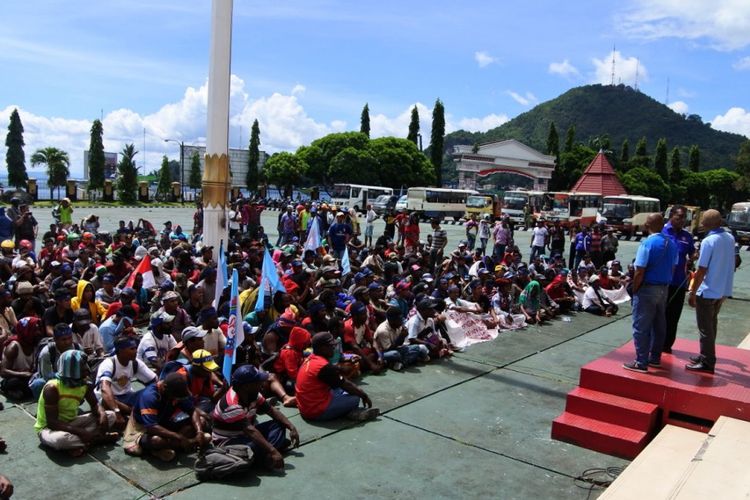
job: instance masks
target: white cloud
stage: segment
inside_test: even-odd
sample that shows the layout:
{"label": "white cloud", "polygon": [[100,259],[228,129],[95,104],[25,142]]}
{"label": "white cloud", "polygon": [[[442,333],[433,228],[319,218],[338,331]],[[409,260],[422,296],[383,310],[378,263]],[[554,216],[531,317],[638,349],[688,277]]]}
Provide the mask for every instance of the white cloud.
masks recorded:
{"label": "white cloud", "polygon": [[636,80],[636,75],[639,83],[648,81],[648,73],[646,67],[635,57],[630,57],[626,58],[618,51],[608,53],[603,59],[592,58],[594,69],[593,83],[610,84],[612,81],[612,67],[613,53],[615,62],[614,84],[624,83],[622,84],[633,86]]}
{"label": "white cloud", "polygon": [[714,129],[741,134],[750,139],[750,112],[740,107],[732,107],[723,115],[718,115],[712,120],[711,125]]}
{"label": "white cloud", "polygon": [[[153,113],[143,115],[126,108],[114,110],[103,117],[105,151],[120,152],[126,143],[134,143],[140,153],[136,158],[138,164],[142,165],[145,133],[146,169],[150,171],[158,168],[162,155],[167,154],[171,158],[177,158],[179,148],[173,143],[165,143],[164,139],[183,140],[186,144],[205,145],[207,114],[207,83],[198,88],[188,87],[179,101],[166,104]],[[346,129],[346,122],[337,119],[328,124],[316,121],[308,115],[295,96],[278,93],[251,99],[241,78],[232,75],[230,89],[230,147],[246,147],[249,140],[249,130],[254,119],[258,119],[261,131],[262,148],[268,152],[294,149],[328,133]],[[7,120],[13,109],[17,107],[24,127],[25,150],[27,161],[36,149],[48,146],[58,147],[68,152],[71,160],[71,172],[74,177],[81,177],[83,172],[83,152],[88,146],[92,119],[73,119],[41,116],[12,105],[0,110],[0,120]],[[0,156],[5,157],[4,141],[0,146]],[[302,92],[298,84],[293,91]]]}
{"label": "white cloud", "polygon": [[740,71],[745,70],[750,70],[750,56],[746,56],[733,63],[732,67],[736,70]]}
{"label": "white cloud", "polygon": [[478,51],[474,53],[474,58],[481,69],[489,65],[497,62],[497,58],[491,56],[488,52],[484,51]]}
{"label": "white cloud", "polygon": [[291,94],[294,95],[299,95],[304,94],[306,90],[305,86],[300,84],[296,84],[292,89]]}
{"label": "white cloud", "polygon": [[570,63],[568,59],[566,59],[562,62],[553,62],[549,64],[548,71],[551,74],[556,74],[568,78],[581,76],[578,69]]}
{"label": "white cloud", "polygon": [[750,3],[745,0],[636,0],[634,7],[623,14],[617,24],[624,33],[633,37],[646,39],[675,38],[694,40],[707,40],[712,47],[721,50],[733,50],[742,48],[750,44]]}
{"label": "white cloud", "polygon": [[[423,104],[418,102],[414,105],[408,106],[403,112],[392,118],[388,117],[382,113],[370,116],[371,137],[393,136],[405,138],[408,133],[409,124],[411,120],[411,111],[415,105],[419,114],[420,130],[424,141],[429,142],[432,116],[432,109],[427,107]],[[428,146],[425,142],[424,147]]]}
{"label": "white cloud", "polygon": [[495,128],[509,121],[508,115],[503,114],[490,114],[481,118],[464,118],[458,121],[458,127],[461,129],[473,132],[484,132],[493,128]]}
{"label": "white cloud", "polygon": [[515,101],[524,106],[528,106],[530,105],[537,104],[539,101],[533,93],[527,91],[524,95],[515,92],[508,89],[507,94],[512,97]]}
{"label": "white cloud", "polygon": [[688,104],[683,101],[674,101],[676,102],[669,103],[668,106],[671,109],[675,112],[679,114],[686,114],[689,108]]}

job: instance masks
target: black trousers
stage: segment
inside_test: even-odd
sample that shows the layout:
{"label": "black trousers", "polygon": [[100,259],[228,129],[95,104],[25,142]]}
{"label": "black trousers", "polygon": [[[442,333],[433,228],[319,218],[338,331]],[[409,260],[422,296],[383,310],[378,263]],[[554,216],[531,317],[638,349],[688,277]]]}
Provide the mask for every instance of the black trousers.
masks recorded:
{"label": "black trousers", "polygon": [[670,352],[675,341],[677,329],[685,301],[686,287],[678,287],[670,285],[668,289],[668,295],[666,309],[666,333],[662,352]]}

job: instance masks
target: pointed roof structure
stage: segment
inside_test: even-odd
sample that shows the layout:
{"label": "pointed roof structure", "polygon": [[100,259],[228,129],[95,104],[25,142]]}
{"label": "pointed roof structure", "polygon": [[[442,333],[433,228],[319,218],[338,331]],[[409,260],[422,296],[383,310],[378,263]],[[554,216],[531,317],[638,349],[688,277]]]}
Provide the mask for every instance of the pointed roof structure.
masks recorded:
{"label": "pointed roof structure", "polygon": [[627,194],[627,192],[620,182],[612,166],[601,149],[596,156],[588,166],[571,190],[573,192],[597,193],[603,196],[610,196]]}

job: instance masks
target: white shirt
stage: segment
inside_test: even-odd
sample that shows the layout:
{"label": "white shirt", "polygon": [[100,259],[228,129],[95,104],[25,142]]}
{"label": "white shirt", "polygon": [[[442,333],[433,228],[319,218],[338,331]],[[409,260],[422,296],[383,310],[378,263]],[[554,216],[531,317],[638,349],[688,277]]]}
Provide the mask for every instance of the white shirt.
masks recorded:
{"label": "white shirt", "polygon": [[139,344],[137,351],[137,358],[147,364],[156,360],[165,360],[168,352],[176,346],[177,342],[171,334],[167,334],[163,335],[162,339],[158,339],[151,331],[147,331],[143,336]]}
{"label": "white shirt", "polygon": [[102,361],[98,368],[96,380],[95,394],[97,399],[101,400],[101,381],[110,381],[112,392],[115,396],[120,396],[132,392],[131,380],[135,378],[146,385],[156,381],[156,374],[151,370],[141,361],[137,359],[125,366],[118,361],[116,356],[111,356]]}
{"label": "white shirt", "polygon": [[377,216],[373,209],[369,209],[366,215],[366,223],[369,224],[373,224],[373,223]]}
{"label": "white shirt", "polygon": [[433,333],[436,333],[435,330],[434,320],[431,317],[426,320],[420,315],[422,314],[417,313],[408,320],[406,325],[408,333],[407,340],[417,339],[419,334],[426,328],[431,328]]}
{"label": "white shirt", "polygon": [[582,306],[584,310],[593,305],[599,306],[603,310],[604,306],[599,299],[593,287],[589,286],[586,290],[583,296],[582,302]]}
{"label": "white shirt", "polygon": [[533,230],[533,241],[532,245],[534,246],[541,247],[545,246],[546,238],[548,234],[548,230],[544,227],[534,227]]}

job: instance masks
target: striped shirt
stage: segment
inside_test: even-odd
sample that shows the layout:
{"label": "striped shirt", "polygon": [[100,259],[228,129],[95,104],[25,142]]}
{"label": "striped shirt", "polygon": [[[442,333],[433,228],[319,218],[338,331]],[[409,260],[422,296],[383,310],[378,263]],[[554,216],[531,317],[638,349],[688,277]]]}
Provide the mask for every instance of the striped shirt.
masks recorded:
{"label": "striped shirt", "polygon": [[231,439],[244,435],[244,429],[249,425],[256,425],[257,413],[267,413],[269,406],[265,398],[259,392],[256,400],[247,407],[242,406],[238,394],[231,387],[216,405],[212,414],[213,425],[212,434],[212,441],[216,444],[221,444]]}
{"label": "striped shirt", "polygon": [[440,251],[446,246],[447,242],[447,234],[445,230],[441,228],[433,230],[432,237],[432,242],[431,251]]}

